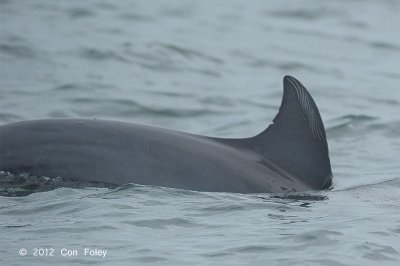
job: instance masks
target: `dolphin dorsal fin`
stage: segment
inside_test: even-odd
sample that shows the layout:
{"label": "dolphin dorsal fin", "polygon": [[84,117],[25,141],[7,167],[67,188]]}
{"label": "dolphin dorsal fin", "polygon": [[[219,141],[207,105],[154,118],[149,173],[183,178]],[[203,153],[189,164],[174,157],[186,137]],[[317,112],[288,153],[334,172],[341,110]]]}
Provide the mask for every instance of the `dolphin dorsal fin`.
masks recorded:
{"label": "dolphin dorsal fin", "polygon": [[323,123],[317,107],[311,96],[304,86],[296,79],[290,76],[285,76],[283,80],[284,90],[282,102],[278,113],[274,119],[272,124],[264,131],[255,137],[249,139],[253,150],[254,150],[287,172],[301,180],[313,189],[322,189],[327,188],[331,185],[332,179],[331,168],[325,131]]}

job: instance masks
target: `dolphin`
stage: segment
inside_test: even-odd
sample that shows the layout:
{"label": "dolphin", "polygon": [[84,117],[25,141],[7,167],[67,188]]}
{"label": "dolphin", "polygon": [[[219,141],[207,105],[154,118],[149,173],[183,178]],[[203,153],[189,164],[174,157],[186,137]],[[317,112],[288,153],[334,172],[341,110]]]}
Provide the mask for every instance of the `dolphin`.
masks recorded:
{"label": "dolphin", "polygon": [[228,138],[217,138],[186,133],[157,127],[121,122],[92,119],[49,119],[17,122],[0,126],[0,170],[15,173],[30,173],[38,176],[59,177],[71,181],[98,182],[120,186],[130,183],[168,187],[197,191],[251,193],[305,191],[327,189],[332,185],[332,175],[327,142],[324,126],[316,104],[307,90],[298,80],[290,76],[285,76],[283,80],[284,90],[282,102],[278,113],[266,130],[253,137],[240,139]]}

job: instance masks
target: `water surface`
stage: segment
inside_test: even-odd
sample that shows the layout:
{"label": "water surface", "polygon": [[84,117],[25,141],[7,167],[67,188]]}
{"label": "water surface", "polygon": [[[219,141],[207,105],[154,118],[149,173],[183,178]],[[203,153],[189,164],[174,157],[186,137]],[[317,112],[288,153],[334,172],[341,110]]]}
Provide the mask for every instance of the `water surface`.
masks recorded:
{"label": "water surface", "polygon": [[[400,39],[396,33],[399,18],[400,4],[396,1],[260,1],[223,0],[219,1],[44,1],[2,1],[0,6],[0,124],[38,118],[100,118],[147,124],[195,133],[221,137],[246,137],[254,135],[265,129],[278,111],[282,95],[282,77],[287,74],[297,77],[309,89],[319,108],[326,127],[335,182],[333,190],[289,195],[205,193],[132,185],[114,189],[96,188],[62,188],[23,196],[7,195],[0,198],[1,265],[47,265],[76,263],[185,265],[191,264],[230,265],[398,265],[400,258],[400,116]],[[105,258],[86,257],[82,253],[85,247],[108,250]],[[54,257],[32,256],[33,248],[54,248]],[[76,249],[81,253],[73,258],[60,256],[61,248]],[[17,252],[23,247],[29,253],[22,257]]]}

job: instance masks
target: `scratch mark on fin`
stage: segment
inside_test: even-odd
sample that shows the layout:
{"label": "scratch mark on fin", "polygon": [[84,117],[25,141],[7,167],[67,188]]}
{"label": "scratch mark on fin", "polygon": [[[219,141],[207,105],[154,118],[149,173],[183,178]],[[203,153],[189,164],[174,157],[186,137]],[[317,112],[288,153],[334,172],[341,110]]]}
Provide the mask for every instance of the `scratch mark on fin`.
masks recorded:
{"label": "scratch mark on fin", "polygon": [[291,84],[295,90],[299,102],[304,115],[308,121],[308,126],[313,138],[321,141],[324,139],[322,131],[323,127],[320,120],[318,116],[315,112],[316,107],[311,97],[303,87],[297,80],[293,78],[289,78],[288,80]]}

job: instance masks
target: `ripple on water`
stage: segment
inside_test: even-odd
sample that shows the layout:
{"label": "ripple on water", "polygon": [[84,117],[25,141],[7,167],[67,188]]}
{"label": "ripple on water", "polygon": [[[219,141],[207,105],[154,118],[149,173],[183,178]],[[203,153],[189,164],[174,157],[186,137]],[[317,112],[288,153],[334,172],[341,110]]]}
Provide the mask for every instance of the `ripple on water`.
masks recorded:
{"label": "ripple on water", "polygon": [[195,228],[197,227],[199,228],[206,227],[198,223],[196,223],[187,219],[177,218],[172,218],[170,219],[153,219],[145,220],[127,221],[120,222],[123,223],[140,227],[144,227],[154,229],[165,229],[172,226],[177,227],[191,228]]}
{"label": "ripple on water", "polygon": [[97,61],[114,61],[128,63],[132,62],[125,57],[111,50],[96,48],[91,47],[93,48],[80,48],[78,52],[77,51],[77,55],[79,58],[83,58],[88,60]]}
{"label": "ripple on water", "polygon": [[35,59],[37,55],[37,54],[33,48],[23,44],[2,43],[1,45],[0,43],[0,52],[4,57],[4,55],[12,57],[14,57],[22,59]]}

